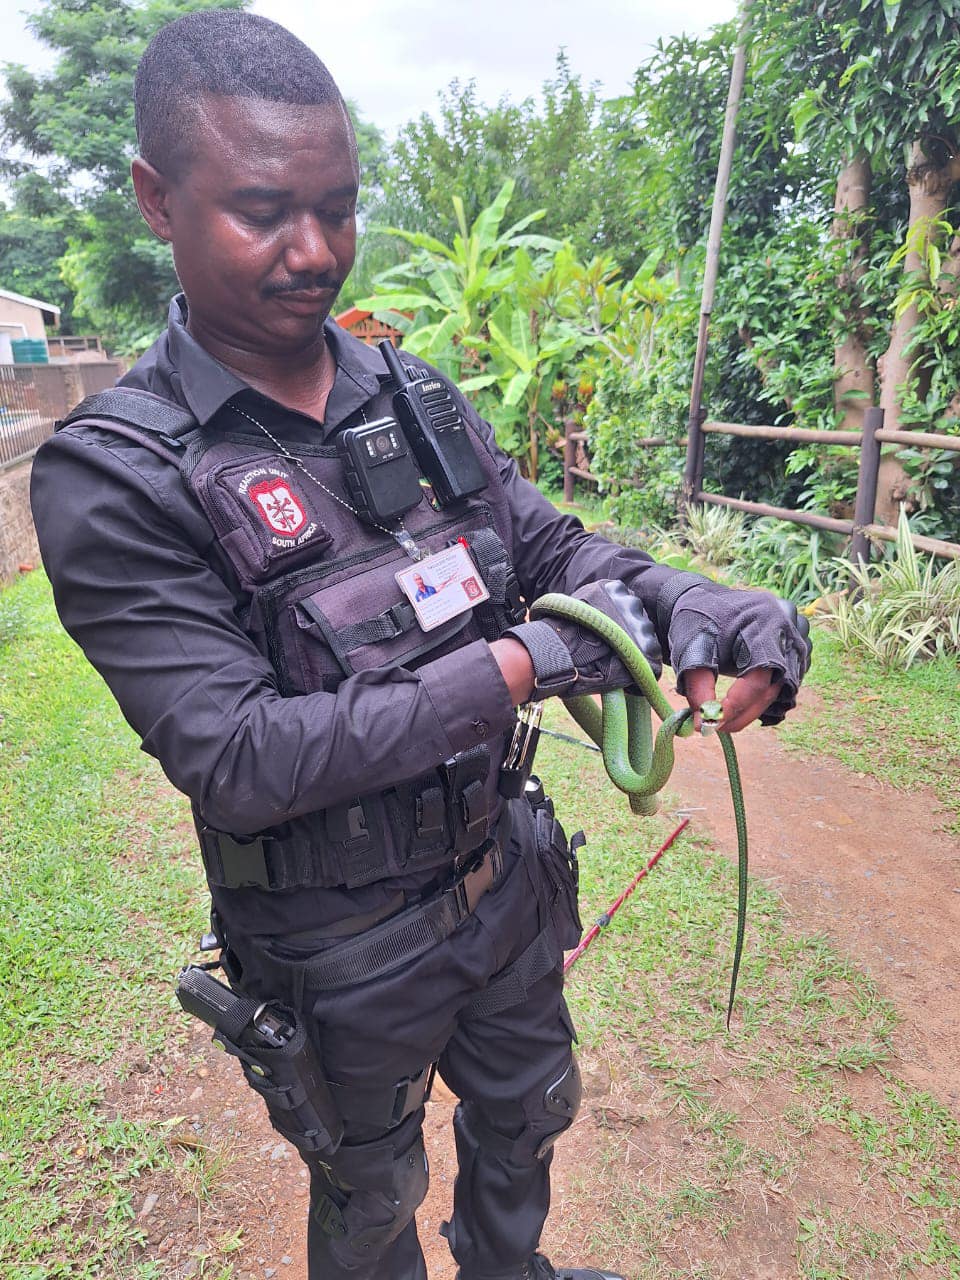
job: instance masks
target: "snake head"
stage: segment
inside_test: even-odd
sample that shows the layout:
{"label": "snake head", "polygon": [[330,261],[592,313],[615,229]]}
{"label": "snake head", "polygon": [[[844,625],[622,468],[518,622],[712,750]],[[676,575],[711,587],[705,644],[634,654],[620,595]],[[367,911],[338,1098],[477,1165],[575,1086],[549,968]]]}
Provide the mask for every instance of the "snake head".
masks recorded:
{"label": "snake head", "polygon": [[701,716],[701,735],[707,736],[717,731],[721,726],[723,718],[722,702],[715,700],[710,700],[701,704],[700,710]]}

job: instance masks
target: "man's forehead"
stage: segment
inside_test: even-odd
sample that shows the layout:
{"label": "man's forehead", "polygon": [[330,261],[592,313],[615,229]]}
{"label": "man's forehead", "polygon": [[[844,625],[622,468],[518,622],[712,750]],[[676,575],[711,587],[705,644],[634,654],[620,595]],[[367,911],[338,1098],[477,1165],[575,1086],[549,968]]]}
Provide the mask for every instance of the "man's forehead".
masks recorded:
{"label": "man's forehead", "polygon": [[203,93],[195,101],[194,112],[200,133],[221,144],[238,145],[255,140],[259,146],[281,140],[301,145],[316,137],[353,146],[353,129],[346,112],[339,104],[301,105],[255,97],[218,95]]}
{"label": "man's forehead", "polygon": [[334,181],[347,195],[356,185],[356,149],[351,123],[339,103],[304,106],[264,99],[203,94],[197,98],[195,109],[198,126],[194,148],[219,171],[241,165],[246,176],[231,186],[246,189],[287,189],[281,171],[302,162],[306,169],[335,169]]}

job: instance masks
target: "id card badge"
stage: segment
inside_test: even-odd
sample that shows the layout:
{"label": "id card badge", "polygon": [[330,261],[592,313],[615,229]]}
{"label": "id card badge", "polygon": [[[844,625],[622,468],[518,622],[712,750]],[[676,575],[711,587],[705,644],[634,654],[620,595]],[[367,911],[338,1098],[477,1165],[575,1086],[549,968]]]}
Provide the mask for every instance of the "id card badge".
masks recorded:
{"label": "id card badge", "polygon": [[425,557],[410,568],[397,572],[396,579],[400,587],[413,606],[421,629],[427,633],[489,598],[489,592],[467,549],[458,543]]}

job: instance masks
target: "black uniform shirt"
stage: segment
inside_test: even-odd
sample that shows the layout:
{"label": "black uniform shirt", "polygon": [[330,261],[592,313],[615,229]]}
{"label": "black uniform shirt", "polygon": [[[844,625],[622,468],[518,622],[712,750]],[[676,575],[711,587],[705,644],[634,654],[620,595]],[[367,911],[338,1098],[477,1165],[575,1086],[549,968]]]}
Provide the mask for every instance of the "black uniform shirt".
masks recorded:
{"label": "black uniform shirt", "polygon": [[[32,485],[33,508],[44,560],[63,624],[110,686],[129,724],[206,822],[242,835],[417,776],[426,769],[513,726],[513,711],[508,690],[486,641],[476,641],[413,672],[401,667],[362,672],[345,680],[337,692],[281,697],[270,665],[237,621],[243,594],[203,512],[172,465],[134,441],[89,425],[60,431],[41,448],[35,460]],[[167,331],[121,382],[148,390],[191,410],[201,426],[213,432],[241,406],[295,453],[297,444],[328,440],[339,428],[389,412],[388,376],[379,354],[328,322],[325,333],[338,367],[322,424],[260,395],[206,352],[187,331],[185,301],[172,302]],[[514,522],[512,552],[524,597],[531,601],[548,590],[570,591],[597,578],[626,578],[649,604],[671,570],[584,531],[579,521],[556,511],[494,444],[492,431],[463,400],[463,412],[476,424],[497,460]],[[302,931],[354,913],[368,913],[409,883],[384,881],[358,889],[273,894],[253,889],[219,891],[216,902],[230,922],[263,934]]]}

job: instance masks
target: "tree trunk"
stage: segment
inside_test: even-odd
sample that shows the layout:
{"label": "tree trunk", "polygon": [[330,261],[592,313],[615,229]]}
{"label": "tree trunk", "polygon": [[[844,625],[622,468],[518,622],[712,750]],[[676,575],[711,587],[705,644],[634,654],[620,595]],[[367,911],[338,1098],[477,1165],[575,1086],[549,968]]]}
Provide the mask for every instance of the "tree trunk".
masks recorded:
{"label": "tree trunk", "polygon": [[[947,297],[956,299],[960,293],[960,235],[956,235],[953,239],[947,253],[943,259],[940,282],[942,294]],[[954,418],[960,419],[960,388],[958,388],[949,406],[948,413]]]}
{"label": "tree trunk", "polygon": [[[909,223],[907,233],[911,248],[904,259],[904,276],[922,269],[923,263],[919,249],[922,242],[922,223],[934,221],[943,215],[953,186],[960,177],[960,156],[953,156],[943,165],[935,165],[925,155],[917,140],[913,147],[911,166],[907,176],[910,198]],[[909,306],[893,322],[889,346],[879,362],[881,389],[880,405],[885,412],[884,428],[901,430],[901,388],[910,378],[911,370],[923,356],[915,350],[908,356],[904,353],[919,317],[916,306]],[[908,494],[908,476],[895,456],[888,452],[881,460],[878,482],[876,518],[881,523],[896,524],[900,505]],[[921,371],[918,391],[921,396],[925,395],[924,376]]]}
{"label": "tree trunk", "polygon": [[863,333],[863,310],[860,297],[860,282],[864,273],[867,247],[862,235],[861,215],[870,205],[872,174],[869,158],[860,153],[848,159],[838,177],[832,233],[834,239],[849,245],[849,260],[837,283],[850,299],[846,311],[847,333],[834,351],[834,402],[840,429],[862,431],[864,410],[873,404],[875,388],[874,370],[866,349]]}

